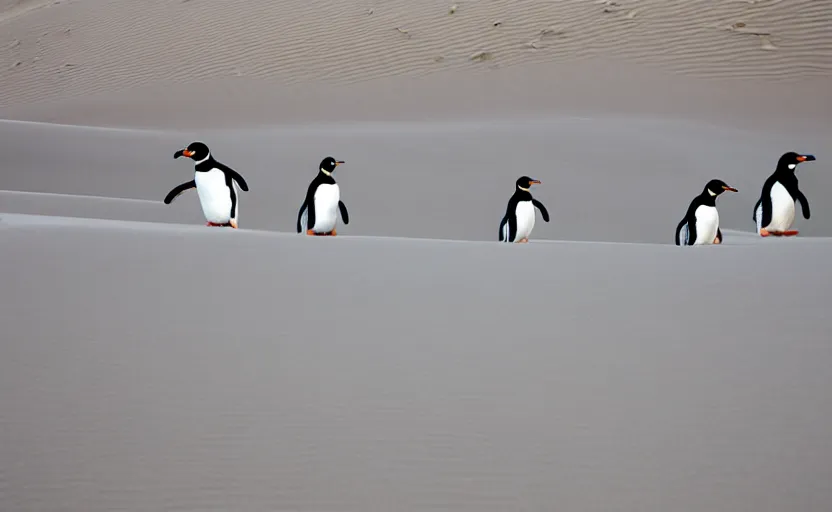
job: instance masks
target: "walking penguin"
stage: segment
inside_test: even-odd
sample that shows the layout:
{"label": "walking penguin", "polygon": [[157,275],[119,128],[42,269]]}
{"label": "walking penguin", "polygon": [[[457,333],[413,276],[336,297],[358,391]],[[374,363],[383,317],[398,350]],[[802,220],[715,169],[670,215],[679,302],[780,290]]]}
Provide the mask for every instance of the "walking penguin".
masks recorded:
{"label": "walking penguin", "polygon": [[800,201],[804,218],[808,220],[810,216],[809,204],[806,197],[798,187],[798,180],[795,174],[796,168],[800,163],[815,160],[814,156],[810,154],[803,155],[793,152],[787,152],[780,157],[776,169],[764,183],[760,198],[755,205],[752,219],[756,222],[756,231],[763,237],[774,236],[796,236],[799,231],[791,229],[795,219],[795,202]]}
{"label": "walking penguin", "polygon": [[214,159],[208,147],[203,143],[198,141],[190,143],[187,148],[176,151],[174,159],[184,156],[195,161],[195,173],[194,180],[181,184],[172,189],[164,199],[164,204],[169,204],[182,193],[196,187],[199,200],[208,226],[216,226],[238,228],[239,206],[239,200],[236,188],[238,184],[243,191],[248,191],[249,187],[243,177],[234,170]]}
{"label": "walking penguin", "polygon": [[327,156],[321,161],[317,175],[308,186],[307,193],[298,213],[297,228],[298,233],[305,231],[308,236],[336,236],[337,215],[339,210],[344,224],[349,224],[349,216],[346,206],[340,199],[340,189],[333,176],[336,168],[345,162]]}
{"label": "walking penguin", "polygon": [[709,181],[700,194],[695,197],[691,202],[684,217],[677,226],[675,236],[675,243],[679,246],[708,245],[722,243],[722,234],[719,228],[719,214],[716,207],[716,199],[725,191],[737,192],[736,188],[729,186],[721,180],[714,179]]}
{"label": "walking penguin", "polygon": [[516,180],[515,192],[508,201],[506,212],[500,223],[499,232],[499,241],[507,243],[527,243],[535,224],[535,208],[539,209],[545,222],[549,222],[549,214],[544,205],[539,201],[533,198],[529,188],[533,185],[542,183],[525,175]]}

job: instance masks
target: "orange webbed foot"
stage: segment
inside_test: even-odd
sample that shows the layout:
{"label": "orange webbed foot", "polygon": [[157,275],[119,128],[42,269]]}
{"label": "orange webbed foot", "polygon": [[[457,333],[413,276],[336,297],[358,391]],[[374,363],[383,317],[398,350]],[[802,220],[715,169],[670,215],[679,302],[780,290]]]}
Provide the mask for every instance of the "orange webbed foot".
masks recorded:
{"label": "orange webbed foot", "polygon": [[306,233],[309,236],[317,236],[317,233],[313,230],[309,229],[311,230],[307,230]]}
{"label": "orange webbed foot", "polygon": [[789,230],[784,232],[783,231],[783,236],[794,236],[798,235],[799,231],[795,230]]}

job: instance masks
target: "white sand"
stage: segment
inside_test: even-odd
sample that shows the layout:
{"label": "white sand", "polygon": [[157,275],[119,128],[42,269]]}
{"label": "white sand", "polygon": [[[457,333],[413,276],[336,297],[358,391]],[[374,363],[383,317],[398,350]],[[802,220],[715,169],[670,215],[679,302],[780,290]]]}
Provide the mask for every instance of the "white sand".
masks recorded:
{"label": "white sand", "polygon": [[[832,172],[832,1],[634,1],[254,1],[0,0],[0,414],[0,511],[453,511],[826,512],[832,499],[830,331],[826,318],[832,296]],[[193,191],[164,206],[166,192],[192,175],[193,163],[172,158],[174,150],[201,139],[252,186],[240,199],[240,230],[206,228]],[[798,167],[800,183],[812,206],[811,220],[798,215],[796,239],[763,239],[753,234],[752,208],[779,155],[789,150],[815,154],[819,160]],[[346,160],[337,175],[352,221],[333,239],[294,235],[297,209],[322,157]],[[741,191],[718,200],[725,245],[682,249],[673,245],[673,230],[691,200],[710,178],[721,178]],[[530,245],[497,244],[498,225],[516,178],[524,173],[542,180],[534,195],[548,207],[552,222],[537,221]]]}

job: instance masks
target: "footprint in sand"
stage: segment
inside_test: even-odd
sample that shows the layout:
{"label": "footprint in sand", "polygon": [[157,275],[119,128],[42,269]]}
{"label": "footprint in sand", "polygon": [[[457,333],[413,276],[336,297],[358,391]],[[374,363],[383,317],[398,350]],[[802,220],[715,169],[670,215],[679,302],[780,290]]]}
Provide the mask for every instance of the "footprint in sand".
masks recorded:
{"label": "footprint in sand", "polygon": [[748,27],[745,22],[736,22],[727,26],[715,26],[715,28],[737,33],[758,36],[760,40],[760,49],[768,51],[774,51],[778,49],[771,41],[771,33],[755,28]]}
{"label": "footprint in sand", "polygon": [[492,52],[484,51],[479,52],[475,53],[470,56],[470,60],[482,62],[483,61],[492,60],[494,56]]}
{"label": "footprint in sand", "polygon": [[535,49],[539,49],[545,47],[542,43],[543,39],[558,37],[563,37],[567,31],[563,29],[556,27],[548,27],[540,30],[537,38],[524,44],[525,47]]}
{"label": "footprint in sand", "polygon": [[409,39],[411,38],[409,31],[400,27],[395,27],[395,30],[404,35]]}
{"label": "footprint in sand", "polygon": [[773,44],[770,39],[768,35],[762,35],[758,37],[760,37],[761,49],[768,51],[774,51],[779,48]]}

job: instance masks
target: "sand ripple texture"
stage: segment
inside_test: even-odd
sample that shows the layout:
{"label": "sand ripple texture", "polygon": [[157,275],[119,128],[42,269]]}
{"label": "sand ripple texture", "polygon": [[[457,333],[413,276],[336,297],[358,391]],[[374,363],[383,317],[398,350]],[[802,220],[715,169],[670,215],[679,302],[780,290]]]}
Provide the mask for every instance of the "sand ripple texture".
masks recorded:
{"label": "sand ripple texture", "polygon": [[832,75],[832,0],[689,0],[563,0],[424,1],[408,0],[252,0],[240,3],[221,0],[156,0],[137,2],[122,0],[1,0],[0,10],[0,107],[104,92],[163,81],[182,82],[232,76],[271,78],[286,84],[317,80],[345,83],[392,75],[417,75],[452,69],[486,69],[528,62],[570,62],[595,56],[633,61],[703,78],[755,78],[769,80],[795,80]]}

